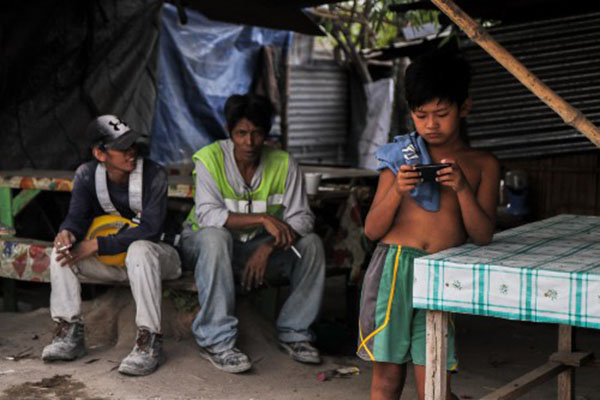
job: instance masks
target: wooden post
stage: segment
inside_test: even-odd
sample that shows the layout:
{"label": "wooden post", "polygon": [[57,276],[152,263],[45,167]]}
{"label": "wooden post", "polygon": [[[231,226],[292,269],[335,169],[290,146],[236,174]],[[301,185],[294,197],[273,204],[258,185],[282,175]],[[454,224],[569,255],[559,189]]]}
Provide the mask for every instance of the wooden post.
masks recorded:
{"label": "wooden post", "polygon": [[447,376],[446,367],[447,361],[448,321],[448,314],[441,311],[434,311],[428,310],[426,318],[426,339],[425,400],[445,400],[447,391]]}
{"label": "wooden post", "polygon": [[[571,400],[575,399],[575,368],[571,367],[558,375],[558,381],[557,400]],[[574,334],[575,328],[568,325],[559,325],[558,330],[558,352],[571,352],[574,350],[575,342]]]}
{"label": "wooden post", "polygon": [[[14,228],[13,201],[11,189],[6,187],[0,187],[0,223],[8,228]],[[6,278],[2,278],[3,304],[4,311],[9,311],[13,312],[17,311],[17,303],[16,284],[13,279]]]}
{"label": "wooden post", "polygon": [[572,106],[539,79],[486,32],[484,28],[461,9],[451,0],[431,0],[439,9],[451,19],[476,43],[495,59],[531,91],[552,109],[569,125],[573,127],[583,134],[598,147],[600,147],[600,130],[578,110]]}

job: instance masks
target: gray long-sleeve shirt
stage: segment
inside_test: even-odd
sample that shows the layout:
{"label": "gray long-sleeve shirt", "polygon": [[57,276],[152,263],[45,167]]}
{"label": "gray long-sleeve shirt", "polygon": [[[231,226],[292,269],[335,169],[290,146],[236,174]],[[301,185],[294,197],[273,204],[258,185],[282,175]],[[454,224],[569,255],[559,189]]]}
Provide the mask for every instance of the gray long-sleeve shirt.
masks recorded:
{"label": "gray long-sleeve shirt", "polygon": [[[290,155],[288,163],[288,171],[285,184],[285,191],[283,197],[283,220],[289,224],[302,237],[313,230],[314,216],[309,206],[307,196],[303,182],[303,176],[296,161]],[[197,222],[200,227],[219,226],[225,226],[229,213],[222,195],[212,176],[201,161],[197,161],[195,165],[196,170],[195,213]],[[233,152],[234,145],[231,139],[218,141],[223,151],[226,176],[228,182],[237,194],[241,195],[247,191],[245,182],[236,164]],[[262,181],[263,169],[263,163],[262,158],[249,186],[250,191],[256,190]]]}

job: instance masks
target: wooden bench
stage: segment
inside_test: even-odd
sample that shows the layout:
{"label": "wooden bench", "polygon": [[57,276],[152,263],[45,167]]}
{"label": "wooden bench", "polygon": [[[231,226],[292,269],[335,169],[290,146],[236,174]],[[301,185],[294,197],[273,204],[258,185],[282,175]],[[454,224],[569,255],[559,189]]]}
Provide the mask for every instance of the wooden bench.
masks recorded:
{"label": "wooden bench", "polygon": [[[20,212],[42,191],[59,191],[68,192],[72,191],[73,172],[67,171],[18,170],[20,171],[0,171],[0,222],[5,228],[5,235],[0,235],[0,277],[29,281],[46,282],[50,281],[49,267],[50,255],[52,248],[51,242],[21,238],[10,235],[10,229],[14,227],[14,217]],[[168,196],[172,198],[192,198],[193,188],[193,182],[191,177],[169,176]],[[19,194],[12,196],[12,189],[20,189]]]}
{"label": "wooden bench", "polygon": [[[42,282],[50,282],[50,274],[49,267],[52,242],[42,241],[14,236],[14,217],[20,212],[42,191],[70,192],[72,188],[74,171],[39,170],[26,169],[11,171],[0,171],[0,224],[6,229],[0,229],[0,278],[11,278],[3,280],[4,306],[5,310],[16,311],[15,280]],[[193,199],[193,181],[191,176],[168,176],[168,198]],[[304,172],[321,172],[324,179],[343,177],[365,177],[374,176],[374,172],[354,169],[325,167],[310,167],[302,166]],[[182,278],[171,281],[165,281],[164,286],[175,290],[196,291],[192,273],[186,273]],[[310,199],[313,203],[333,198],[347,197],[351,189],[347,187],[334,189],[322,187],[318,197]],[[327,268],[327,276],[349,274],[350,270],[346,268]],[[12,189],[21,190],[13,196]]]}

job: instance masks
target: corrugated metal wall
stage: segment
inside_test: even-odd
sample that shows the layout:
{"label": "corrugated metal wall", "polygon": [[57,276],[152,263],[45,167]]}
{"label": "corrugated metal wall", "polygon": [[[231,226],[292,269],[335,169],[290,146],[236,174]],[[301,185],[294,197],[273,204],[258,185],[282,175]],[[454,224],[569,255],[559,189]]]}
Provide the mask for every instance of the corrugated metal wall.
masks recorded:
{"label": "corrugated metal wall", "polygon": [[304,163],[337,164],[344,163],[348,132],[349,106],[348,76],[347,71],[338,66],[334,62],[321,61],[317,63],[308,65],[290,65],[288,111],[287,149],[297,160]]}
{"label": "corrugated metal wall", "polygon": [[[587,138],[563,122],[560,117],[478,46],[466,40],[463,47],[474,71],[471,94],[474,106],[469,118],[469,134],[472,146],[491,150],[500,158],[518,158],[581,151],[598,150]],[[585,15],[489,29],[490,34],[536,75],[598,126],[600,122],[600,28],[600,13]]]}

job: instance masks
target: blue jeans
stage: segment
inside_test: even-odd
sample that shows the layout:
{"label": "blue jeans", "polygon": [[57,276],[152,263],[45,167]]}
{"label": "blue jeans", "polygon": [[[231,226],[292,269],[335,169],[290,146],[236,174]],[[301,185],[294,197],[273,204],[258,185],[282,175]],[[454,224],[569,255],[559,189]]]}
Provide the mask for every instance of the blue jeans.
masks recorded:
{"label": "blue jeans", "polygon": [[[192,325],[192,331],[199,346],[207,348],[212,352],[226,351],[236,345],[238,319],[234,316],[235,301],[234,268],[238,271],[243,270],[246,262],[259,245],[272,238],[268,235],[261,235],[245,243],[234,240],[230,232],[225,227],[204,227],[197,231],[183,230],[181,246],[184,265],[188,267],[194,266],[200,309]],[[284,342],[313,341],[313,335],[309,328],[316,318],[320,309],[325,277],[325,256],[322,242],[316,234],[310,233],[297,241],[294,245],[302,255],[301,260],[290,250],[276,249],[270,256],[266,272],[266,277],[284,276],[289,278],[292,291],[283,306],[276,322],[279,340]]]}

